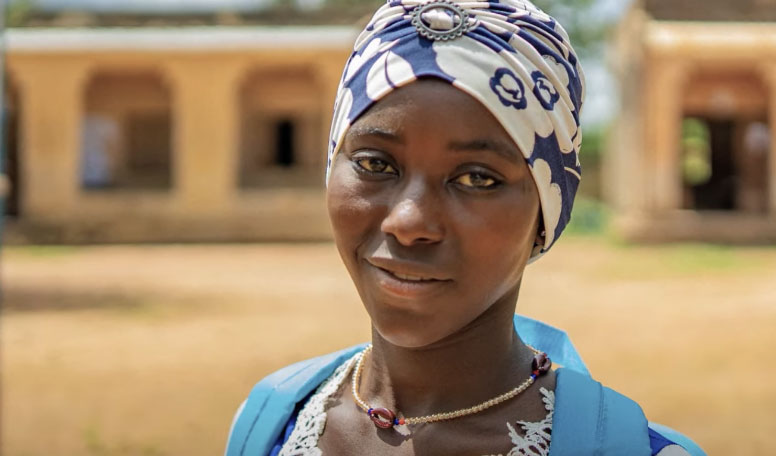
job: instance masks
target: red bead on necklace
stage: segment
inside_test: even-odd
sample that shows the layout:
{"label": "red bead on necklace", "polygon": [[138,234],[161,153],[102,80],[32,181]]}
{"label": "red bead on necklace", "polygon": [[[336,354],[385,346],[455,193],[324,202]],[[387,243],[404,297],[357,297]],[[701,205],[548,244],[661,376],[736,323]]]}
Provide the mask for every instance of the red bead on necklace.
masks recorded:
{"label": "red bead on necklace", "polygon": [[391,427],[398,423],[394,412],[385,408],[380,408],[374,409],[370,408],[367,412],[370,417],[376,426],[380,428],[386,429]]}

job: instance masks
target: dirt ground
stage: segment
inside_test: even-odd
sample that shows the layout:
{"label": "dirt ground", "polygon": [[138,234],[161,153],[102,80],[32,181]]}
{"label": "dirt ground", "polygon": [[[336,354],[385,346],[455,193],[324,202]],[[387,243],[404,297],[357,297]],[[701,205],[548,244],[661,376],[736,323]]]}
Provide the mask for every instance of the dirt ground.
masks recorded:
{"label": "dirt ground", "polygon": [[[4,312],[2,318],[2,452],[3,456],[62,455],[213,455],[222,453],[231,416],[254,382],[287,363],[368,340],[368,320],[332,244],[293,245],[42,247],[8,247],[3,253]],[[776,381],[776,249],[687,245],[630,247],[597,238],[571,237],[562,239],[552,252],[528,269],[518,311],[567,329],[596,378],[640,402],[650,418],[676,428],[696,439],[711,455],[776,455]]]}

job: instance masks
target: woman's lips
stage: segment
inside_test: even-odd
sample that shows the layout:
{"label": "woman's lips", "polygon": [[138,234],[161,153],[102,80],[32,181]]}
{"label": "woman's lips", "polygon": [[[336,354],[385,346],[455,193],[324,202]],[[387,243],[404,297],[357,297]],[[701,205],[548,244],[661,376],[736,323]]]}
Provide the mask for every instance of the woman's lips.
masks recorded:
{"label": "woman's lips", "polygon": [[438,280],[431,277],[426,277],[418,275],[404,274],[387,270],[385,271],[399,279],[408,281],[419,282]]}
{"label": "woman's lips", "polygon": [[368,262],[372,269],[375,273],[378,285],[386,292],[397,297],[408,298],[416,298],[430,295],[437,292],[446,285],[452,282],[450,279],[439,279],[428,273],[403,270],[404,271],[396,271]]}

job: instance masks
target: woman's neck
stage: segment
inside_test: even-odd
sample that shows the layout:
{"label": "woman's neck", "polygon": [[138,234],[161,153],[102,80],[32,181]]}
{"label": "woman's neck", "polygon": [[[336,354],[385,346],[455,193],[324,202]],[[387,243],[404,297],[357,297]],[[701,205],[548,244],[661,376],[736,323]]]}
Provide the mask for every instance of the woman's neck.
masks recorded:
{"label": "woman's neck", "polygon": [[514,300],[496,303],[471,323],[457,332],[430,346],[419,348],[408,348],[395,345],[386,340],[373,327],[373,349],[364,363],[359,394],[372,407],[384,407],[400,412],[408,418],[460,409],[486,401],[515,387],[530,375],[533,353],[523,343],[514,331],[513,320],[516,296]]}

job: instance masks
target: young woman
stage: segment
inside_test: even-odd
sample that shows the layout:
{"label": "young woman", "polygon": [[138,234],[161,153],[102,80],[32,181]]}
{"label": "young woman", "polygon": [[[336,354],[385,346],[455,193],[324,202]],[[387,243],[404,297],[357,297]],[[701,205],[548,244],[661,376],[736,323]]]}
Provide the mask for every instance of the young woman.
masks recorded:
{"label": "young woman", "polygon": [[[579,116],[584,96],[583,74],[563,28],[526,0],[487,2],[432,0],[393,0],[381,8],[358,39],[344,73],[336,104],[329,154],[327,202],[337,247],[372,321],[372,343],[290,366],[260,381],[236,415],[226,455],[588,455],[699,455],[704,453],[688,439],[664,427],[648,423],[637,404],[592,380],[564,333],[534,321],[514,316],[525,266],[550,249],[568,222],[581,171],[578,156],[581,139]],[[551,359],[565,367],[553,371]]]}

